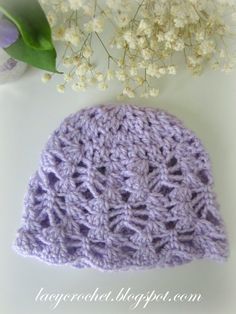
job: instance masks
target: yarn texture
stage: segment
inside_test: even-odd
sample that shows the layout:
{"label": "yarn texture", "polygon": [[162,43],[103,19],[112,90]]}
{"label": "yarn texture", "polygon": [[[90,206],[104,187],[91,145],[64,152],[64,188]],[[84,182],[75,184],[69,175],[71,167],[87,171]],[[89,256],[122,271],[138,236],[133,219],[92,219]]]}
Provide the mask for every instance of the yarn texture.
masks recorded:
{"label": "yarn texture", "polygon": [[21,226],[18,231],[14,246],[15,250],[22,255],[33,256],[51,264],[67,264],[80,268],[92,267],[102,270],[123,270],[182,265],[195,259],[205,258],[223,261],[228,257],[228,244],[223,221],[221,217],[213,188],[213,179],[208,155],[199,139],[175,117],[160,109],[122,104],[120,105],[101,105],[84,109],[67,117],[49,138],[41,154],[39,168],[31,178],[24,201],[24,209]]}

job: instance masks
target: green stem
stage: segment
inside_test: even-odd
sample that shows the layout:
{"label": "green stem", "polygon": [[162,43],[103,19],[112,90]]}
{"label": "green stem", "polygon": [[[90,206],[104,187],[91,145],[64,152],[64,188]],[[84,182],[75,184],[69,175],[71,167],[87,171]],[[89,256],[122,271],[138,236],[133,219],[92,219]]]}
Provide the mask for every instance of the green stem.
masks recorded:
{"label": "green stem", "polygon": [[101,38],[96,31],[95,34],[99,40],[100,42],[107,54],[109,59],[110,59],[115,63],[117,63],[115,59],[113,57],[109,52],[106,47]]}

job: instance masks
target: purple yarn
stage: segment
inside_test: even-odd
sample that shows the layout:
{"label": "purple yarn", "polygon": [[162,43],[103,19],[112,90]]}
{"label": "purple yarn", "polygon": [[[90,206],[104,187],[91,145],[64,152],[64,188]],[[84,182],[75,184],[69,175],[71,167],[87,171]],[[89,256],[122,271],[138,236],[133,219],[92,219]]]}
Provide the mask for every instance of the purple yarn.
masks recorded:
{"label": "purple yarn", "polygon": [[213,182],[209,158],[199,139],[176,118],[166,112],[153,108],[141,107],[133,105],[102,105],[84,109],[66,118],[50,137],[41,155],[39,168],[30,181],[28,191],[25,197],[23,220],[15,242],[15,248],[20,254],[37,257],[46,262],[54,264],[69,264],[79,268],[92,267],[102,270],[125,270],[180,265],[196,259],[206,258],[224,261],[228,255],[228,244],[223,223],[213,189]]}

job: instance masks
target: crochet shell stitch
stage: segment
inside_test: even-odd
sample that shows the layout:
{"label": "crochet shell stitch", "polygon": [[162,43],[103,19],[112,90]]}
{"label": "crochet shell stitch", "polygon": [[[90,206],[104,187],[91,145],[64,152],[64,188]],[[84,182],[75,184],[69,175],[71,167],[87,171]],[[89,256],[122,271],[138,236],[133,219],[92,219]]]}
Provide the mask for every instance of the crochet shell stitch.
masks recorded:
{"label": "crochet shell stitch", "polygon": [[49,138],[41,154],[39,168],[31,178],[24,201],[24,209],[21,226],[18,231],[14,246],[17,252],[26,256],[33,256],[51,264],[67,264],[80,268],[92,267],[102,270],[127,270],[180,265],[196,259],[206,258],[224,261],[228,255],[228,244],[224,226],[213,189],[213,182],[209,158],[200,140],[175,117],[159,109],[122,104],[120,105],[101,105],[83,109],[67,117]]}

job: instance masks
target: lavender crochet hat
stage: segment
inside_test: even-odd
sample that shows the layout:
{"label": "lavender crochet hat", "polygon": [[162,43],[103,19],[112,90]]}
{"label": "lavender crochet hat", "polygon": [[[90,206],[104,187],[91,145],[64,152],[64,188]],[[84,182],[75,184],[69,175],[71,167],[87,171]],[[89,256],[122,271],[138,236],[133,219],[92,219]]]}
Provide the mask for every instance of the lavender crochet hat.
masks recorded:
{"label": "lavender crochet hat", "polygon": [[22,225],[18,232],[14,247],[20,254],[37,257],[46,262],[54,264],[69,264],[79,268],[92,267],[104,270],[122,270],[181,265],[195,259],[208,258],[218,260],[225,260],[228,254],[228,244],[213,188],[213,181],[208,156],[199,139],[176,118],[166,112],[151,108],[128,105],[102,105],[81,110],[66,118],[50,137],[41,155],[39,168],[31,179],[25,199]]}

